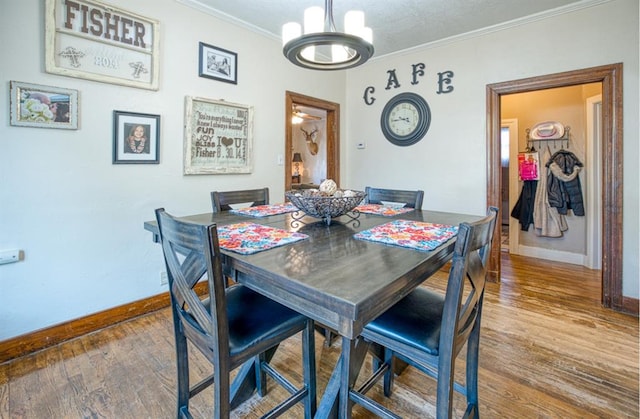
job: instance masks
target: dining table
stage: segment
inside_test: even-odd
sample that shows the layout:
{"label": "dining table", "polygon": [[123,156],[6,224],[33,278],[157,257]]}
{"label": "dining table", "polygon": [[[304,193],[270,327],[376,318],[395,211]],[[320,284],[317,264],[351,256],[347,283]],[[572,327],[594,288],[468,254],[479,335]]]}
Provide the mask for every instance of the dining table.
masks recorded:
{"label": "dining table", "polygon": [[[315,418],[351,418],[351,404],[349,400],[349,388],[354,385],[366,354],[372,350],[359,336],[365,325],[388,309],[439,270],[452,258],[455,242],[455,235],[445,238],[429,251],[363,239],[362,235],[393,222],[410,222],[456,227],[461,223],[479,220],[482,216],[415,209],[405,212],[377,213],[355,212],[326,221],[308,216],[299,211],[257,217],[230,211],[181,216],[182,220],[205,225],[216,223],[218,230],[246,223],[304,235],[302,239],[246,255],[220,246],[223,262],[234,271],[236,281],[312,319],[319,324],[337,333],[341,338],[341,353],[318,404]],[[248,368],[238,374],[232,390],[232,406],[236,406],[252,395],[255,383],[252,371]],[[146,221],[143,227],[152,233],[154,242],[160,241],[157,221]]]}

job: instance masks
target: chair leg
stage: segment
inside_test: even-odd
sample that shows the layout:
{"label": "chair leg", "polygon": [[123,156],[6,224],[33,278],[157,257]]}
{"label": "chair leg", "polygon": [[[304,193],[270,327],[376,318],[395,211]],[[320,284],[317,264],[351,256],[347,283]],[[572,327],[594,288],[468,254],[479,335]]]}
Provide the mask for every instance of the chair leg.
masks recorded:
{"label": "chair leg", "polygon": [[227,358],[222,362],[214,362],[214,383],[213,387],[214,391],[214,412],[213,417],[217,419],[229,418],[231,410],[230,403],[230,387],[231,383],[230,376],[230,370]]}
{"label": "chair leg", "polygon": [[311,418],[315,416],[317,405],[317,388],[315,351],[314,320],[308,320],[307,326],[303,332],[302,337],[302,350],[303,372],[304,383],[307,388],[308,393],[304,403],[305,418]]}
{"label": "chair leg", "polygon": [[469,337],[467,344],[466,375],[466,385],[467,411],[471,410],[475,411],[475,417],[477,417],[478,407],[478,380],[479,358],[480,323],[482,306],[482,302],[479,305],[479,312],[473,329]]}
{"label": "chair leg", "polygon": [[395,358],[392,351],[388,348],[384,348],[384,363],[388,364],[389,366],[388,370],[385,372],[383,384],[384,394],[387,397],[391,397],[393,391],[395,364]]}
{"label": "chair leg", "polygon": [[267,392],[267,383],[266,374],[262,368],[262,362],[266,362],[266,357],[264,352],[254,357],[254,365],[256,384],[256,390],[260,397],[264,397]]}
{"label": "chair leg", "polygon": [[452,418],[452,407],[454,387],[455,357],[452,356],[450,347],[445,350],[444,351],[441,345],[440,352],[440,356],[438,366],[436,403],[436,416],[438,419],[443,418]]}
{"label": "chair leg", "polygon": [[177,382],[177,417],[180,418],[186,412],[188,413],[190,385],[189,380],[189,372],[188,349],[187,340],[180,330],[175,330],[174,333],[175,337],[176,349]]}

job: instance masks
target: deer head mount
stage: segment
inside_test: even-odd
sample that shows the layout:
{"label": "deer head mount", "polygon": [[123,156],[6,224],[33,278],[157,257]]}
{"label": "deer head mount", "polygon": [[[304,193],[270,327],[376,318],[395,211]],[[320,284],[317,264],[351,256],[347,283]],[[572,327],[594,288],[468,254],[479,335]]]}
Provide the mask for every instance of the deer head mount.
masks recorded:
{"label": "deer head mount", "polygon": [[315,141],[315,137],[318,130],[319,129],[315,128],[310,132],[307,132],[304,128],[300,127],[301,131],[304,133],[307,146],[308,149],[311,154],[312,155],[316,155],[318,151],[318,145]]}

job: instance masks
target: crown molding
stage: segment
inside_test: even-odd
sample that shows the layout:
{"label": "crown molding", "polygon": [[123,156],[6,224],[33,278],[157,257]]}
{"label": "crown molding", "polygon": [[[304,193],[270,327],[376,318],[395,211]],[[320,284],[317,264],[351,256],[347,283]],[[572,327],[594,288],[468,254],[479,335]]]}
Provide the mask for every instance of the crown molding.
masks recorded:
{"label": "crown molding", "polygon": [[[412,53],[419,50],[434,48],[449,44],[479,37],[489,34],[522,26],[535,22],[593,7],[613,1],[614,0],[584,0],[578,2],[523,17],[476,30],[422,44],[402,50],[382,55],[372,57],[369,61],[377,61],[384,58]],[[205,4],[198,0],[175,0],[176,2],[192,8],[253,32],[257,33],[270,39],[281,42],[281,36],[270,32],[221,11]]]}

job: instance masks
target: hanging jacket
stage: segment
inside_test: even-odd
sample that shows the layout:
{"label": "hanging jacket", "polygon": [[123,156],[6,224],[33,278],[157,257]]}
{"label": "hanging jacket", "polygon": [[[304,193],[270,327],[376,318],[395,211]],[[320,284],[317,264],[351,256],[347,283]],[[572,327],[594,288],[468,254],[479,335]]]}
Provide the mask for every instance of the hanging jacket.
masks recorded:
{"label": "hanging jacket", "polygon": [[[550,206],[548,198],[548,192],[545,186],[551,173],[549,167],[540,171],[540,177],[539,181],[541,185],[536,191],[534,207],[534,226],[541,237],[562,237],[564,231],[568,230],[565,215],[559,214],[557,208]],[[551,154],[548,145],[543,153],[543,161],[550,161]]]}
{"label": "hanging jacket", "polygon": [[533,217],[534,203],[538,180],[530,180],[528,181],[523,181],[523,186],[517,202],[511,212],[511,216],[519,220],[522,231],[528,231],[529,225],[533,223]]}
{"label": "hanging jacket", "polygon": [[551,207],[556,207],[559,214],[566,215],[570,208],[576,216],[585,216],[582,192],[580,181],[578,174],[584,164],[571,152],[565,150],[561,150],[553,154],[553,155],[546,165],[551,172],[547,179],[548,200]]}

